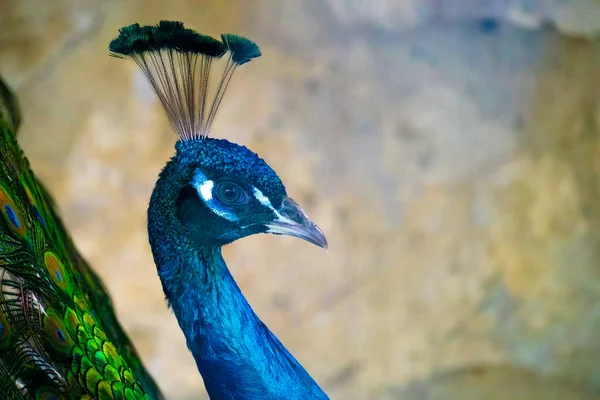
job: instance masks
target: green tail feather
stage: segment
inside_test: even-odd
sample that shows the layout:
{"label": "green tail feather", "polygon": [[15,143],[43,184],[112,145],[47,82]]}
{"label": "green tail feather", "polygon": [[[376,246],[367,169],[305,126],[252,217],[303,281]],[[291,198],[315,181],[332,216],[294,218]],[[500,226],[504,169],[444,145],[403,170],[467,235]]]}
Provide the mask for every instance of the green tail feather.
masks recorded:
{"label": "green tail feather", "polygon": [[78,253],[55,210],[52,198],[35,177],[14,136],[20,120],[15,98],[2,82],[0,86],[0,204],[0,338],[0,399],[150,399],[160,399],[161,395],[152,379],[142,365],[129,340],[116,320],[111,302],[100,280]]}

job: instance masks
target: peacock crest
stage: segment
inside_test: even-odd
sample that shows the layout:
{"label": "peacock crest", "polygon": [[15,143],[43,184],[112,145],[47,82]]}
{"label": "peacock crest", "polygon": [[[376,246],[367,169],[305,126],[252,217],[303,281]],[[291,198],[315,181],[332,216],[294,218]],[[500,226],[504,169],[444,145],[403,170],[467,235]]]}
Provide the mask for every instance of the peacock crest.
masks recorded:
{"label": "peacock crest", "polygon": [[[129,58],[134,60],[148,79],[161,102],[175,132],[181,141],[206,138],[216,115],[226,90],[237,67],[244,64],[261,55],[259,47],[252,41],[244,37],[232,34],[221,34],[222,41],[187,28],[180,22],[162,21],[154,26],[142,26],[135,24],[119,29],[120,35],[109,44],[111,55],[120,58]],[[210,87],[213,62],[223,56],[227,57],[222,75],[215,87]],[[208,93],[213,93],[212,100]]]}

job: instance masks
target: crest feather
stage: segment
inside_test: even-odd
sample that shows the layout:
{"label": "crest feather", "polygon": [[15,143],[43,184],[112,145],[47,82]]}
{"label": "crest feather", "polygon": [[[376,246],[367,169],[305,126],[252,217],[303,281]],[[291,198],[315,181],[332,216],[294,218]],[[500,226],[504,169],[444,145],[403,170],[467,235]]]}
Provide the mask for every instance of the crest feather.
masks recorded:
{"label": "crest feather", "polygon": [[223,42],[227,47],[227,49],[231,52],[233,61],[240,65],[241,65],[250,61],[254,58],[260,57],[262,53],[256,43],[244,37],[232,34],[222,34],[221,37]]}
{"label": "crest feather", "polygon": [[[201,34],[191,29],[185,28],[183,22],[173,21],[161,21],[156,26],[141,26],[137,23],[121,28],[118,37],[111,41],[109,48],[111,56],[122,58],[132,58],[149,80],[160,100],[176,133],[181,141],[206,138],[230,81],[237,67],[261,55],[259,47],[252,41],[244,37],[231,34],[221,34],[222,42],[210,36]],[[213,60],[221,58],[228,51],[229,55],[222,75],[211,103],[208,104],[209,81]]]}

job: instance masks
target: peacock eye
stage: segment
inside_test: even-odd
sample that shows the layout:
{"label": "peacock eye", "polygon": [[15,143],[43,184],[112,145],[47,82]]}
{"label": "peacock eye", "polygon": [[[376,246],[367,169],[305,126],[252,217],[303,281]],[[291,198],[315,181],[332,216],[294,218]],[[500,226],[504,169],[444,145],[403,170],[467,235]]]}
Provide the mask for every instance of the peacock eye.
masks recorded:
{"label": "peacock eye", "polygon": [[244,204],[248,201],[248,197],[243,189],[238,185],[234,183],[230,182],[223,182],[216,185],[214,190],[214,194],[217,200],[225,204],[230,205],[237,205]]}

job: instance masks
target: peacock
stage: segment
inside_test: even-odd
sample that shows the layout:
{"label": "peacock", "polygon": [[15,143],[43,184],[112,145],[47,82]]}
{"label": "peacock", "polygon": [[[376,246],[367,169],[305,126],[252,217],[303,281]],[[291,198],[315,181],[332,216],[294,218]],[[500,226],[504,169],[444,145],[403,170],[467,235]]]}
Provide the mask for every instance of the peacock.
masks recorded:
{"label": "peacock", "polygon": [[[148,79],[162,105],[177,136],[175,153],[160,173],[150,199],[147,215],[149,243],[167,303],[176,317],[211,399],[328,399],[321,388],[253,311],[231,274],[221,254],[222,247],[238,239],[258,233],[295,236],[323,248],[328,248],[324,233],[288,195],[280,178],[264,160],[247,148],[223,139],[209,138],[209,131],[236,68],[262,55],[258,45],[245,37],[224,33],[219,40],[185,27],[181,22],[163,21],[151,26],[130,25],[119,29],[119,35],[109,44],[110,56],[133,60]],[[4,84],[0,84],[0,318],[0,399],[162,399],[160,392],[118,322],[103,284],[77,251],[55,211],[54,201],[32,172],[15,139],[20,117],[16,100]],[[210,78],[216,63],[224,67],[215,84]]]}

